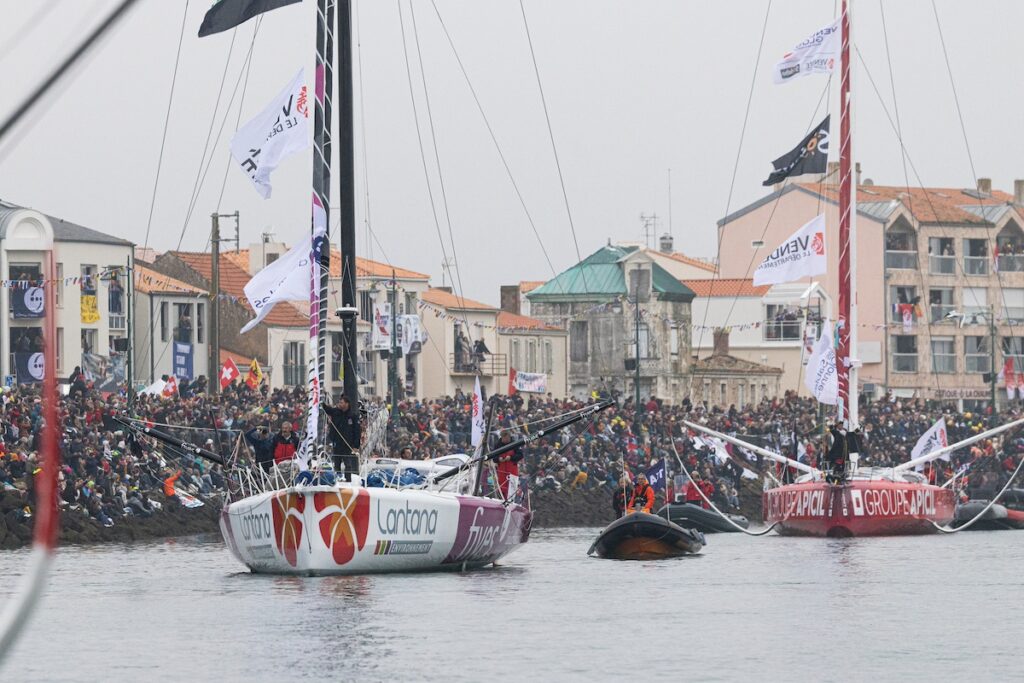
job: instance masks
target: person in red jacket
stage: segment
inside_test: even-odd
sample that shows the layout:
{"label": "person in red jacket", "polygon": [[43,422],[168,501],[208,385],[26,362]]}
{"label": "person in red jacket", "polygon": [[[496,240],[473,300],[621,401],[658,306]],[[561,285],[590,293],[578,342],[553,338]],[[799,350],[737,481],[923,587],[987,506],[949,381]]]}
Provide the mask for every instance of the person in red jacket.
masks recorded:
{"label": "person in red jacket", "polygon": [[274,462],[277,464],[292,460],[299,446],[299,442],[298,437],[292,432],[292,424],[288,421],[282,422],[280,432],[274,437],[273,448]]}
{"label": "person in red jacket", "polygon": [[636,477],[635,483],[629,504],[627,513],[639,511],[650,514],[654,505],[655,493],[652,487],[650,486],[644,473],[639,473]]}
{"label": "person in red jacket", "polygon": [[687,482],[685,489],[685,502],[692,505],[703,506],[703,501],[700,495],[699,488],[701,475],[697,472],[693,472],[691,481]]}
{"label": "person in red jacket", "polygon": [[[519,478],[519,462],[523,456],[519,453],[518,449],[514,449],[497,457],[497,467],[496,465],[498,485],[502,498],[507,498],[509,494],[510,480]],[[510,431],[504,431],[499,441],[499,448],[511,443],[512,440]]]}

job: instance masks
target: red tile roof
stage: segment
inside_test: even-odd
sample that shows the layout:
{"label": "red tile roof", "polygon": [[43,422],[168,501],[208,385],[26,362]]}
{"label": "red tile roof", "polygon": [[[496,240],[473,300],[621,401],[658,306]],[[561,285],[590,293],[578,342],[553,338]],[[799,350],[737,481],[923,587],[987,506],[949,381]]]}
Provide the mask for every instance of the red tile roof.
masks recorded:
{"label": "red tile roof", "polygon": [[207,294],[206,290],[181,281],[146,267],[136,261],[135,266],[135,287],[137,291],[147,294],[159,293],[178,294]]}
{"label": "red tile roof", "polygon": [[422,293],[420,297],[424,302],[449,309],[460,310],[473,310],[496,311],[496,308],[487,304],[461,297],[440,289],[431,288]]}
{"label": "red tile roof", "polygon": [[532,291],[537,288],[545,284],[545,281],[521,281],[519,284],[520,294],[525,294]]}
{"label": "red tile roof", "polygon": [[[356,262],[357,277],[376,277],[391,278],[393,271],[397,279],[408,279],[429,280],[429,275],[403,268],[391,266],[387,264],[360,257],[357,257]],[[249,249],[242,249],[237,252],[232,251],[223,253],[222,258],[229,260],[248,272],[249,264]],[[338,248],[332,246],[330,268],[332,277],[341,277],[341,254]]]}
{"label": "red tile roof", "polygon": [[[996,206],[1014,202],[1014,196],[995,189],[990,195],[979,198],[973,191],[959,188],[926,188],[898,186],[859,185],[857,193],[857,199],[859,203],[893,200],[900,200],[920,223],[986,224],[986,221],[981,217],[962,208],[968,206]],[[798,183],[801,188],[815,194],[823,196],[831,201],[838,202],[838,184]]]}
{"label": "red tile roof", "polygon": [[551,325],[539,320],[525,316],[505,311],[499,311],[497,319],[497,327],[512,330],[561,330],[561,328]]}
{"label": "red tile roof", "polygon": [[716,279],[682,280],[683,284],[690,288],[699,297],[761,297],[769,291],[771,285],[754,286],[752,279],[744,279],[735,278],[731,279]]}
{"label": "red tile roof", "polygon": [[658,254],[679,262],[699,268],[712,273],[717,271],[716,267],[711,263],[690,257],[678,252],[660,252],[659,250]]}

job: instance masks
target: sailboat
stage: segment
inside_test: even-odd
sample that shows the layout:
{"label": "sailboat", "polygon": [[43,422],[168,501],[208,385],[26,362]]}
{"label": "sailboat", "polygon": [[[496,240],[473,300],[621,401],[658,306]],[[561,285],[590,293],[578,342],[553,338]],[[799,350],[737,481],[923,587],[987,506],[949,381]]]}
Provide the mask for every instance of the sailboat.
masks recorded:
{"label": "sailboat", "polygon": [[[858,467],[852,457],[838,476],[692,422],[684,422],[691,429],[720,438],[799,472],[795,482],[784,484],[778,481],[764,491],[762,501],[763,519],[781,534],[832,537],[925,534],[936,532],[954,520],[955,506],[954,491],[931,484],[915,468],[978,441],[992,437],[1024,423],[1019,419],[893,467]],[[845,440],[858,430],[857,374],[860,363],[855,357],[857,328],[855,272],[856,188],[852,180],[852,163],[849,0],[843,0],[841,8],[841,42],[839,210],[839,284],[838,343],[835,352],[838,396],[835,438]]]}
{"label": "sailboat", "polygon": [[[450,455],[431,461],[405,461],[368,457],[374,446],[363,443],[363,466],[346,481],[338,481],[325,447],[327,426],[320,419],[322,389],[324,385],[329,261],[327,208],[330,204],[331,134],[335,31],[338,38],[340,108],[340,199],[341,307],[337,311],[343,330],[344,393],[351,406],[359,406],[356,339],[355,238],[351,15],[351,0],[317,0],[312,219],[311,223],[309,360],[306,434],[295,463],[304,477],[286,468],[236,467],[231,473],[236,487],[221,513],[220,530],[231,553],[253,572],[276,574],[327,575],[479,568],[495,562],[528,541],[533,517],[527,491],[517,491],[514,479],[506,491],[496,490],[484,496],[485,470],[493,459],[597,414],[612,402],[594,403],[489,453],[484,438],[473,457]],[[149,437],[201,457],[215,455],[179,442],[166,433],[136,425]],[[388,414],[369,415],[371,440],[379,445]],[[276,0],[262,7],[275,7],[292,3]]]}

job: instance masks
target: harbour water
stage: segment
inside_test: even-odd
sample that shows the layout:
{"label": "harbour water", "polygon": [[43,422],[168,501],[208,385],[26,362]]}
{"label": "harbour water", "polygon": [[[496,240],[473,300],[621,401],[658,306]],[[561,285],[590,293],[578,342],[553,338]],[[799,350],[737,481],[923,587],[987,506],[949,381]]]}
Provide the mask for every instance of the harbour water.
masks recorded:
{"label": "harbour water", "polygon": [[[46,595],[26,634],[0,671],[3,681],[282,680],[647,680],[1005,680],[1023,677],[1018,644],[1024,641],[1024,621],[1017,612],[1024,555],[1024,533],[972,532],[946,536],[829,540],[715,535],[701,556],[645,563],[598,560],[584,555],[598,529],[537,530],[529,544],[509,557],[500,568],[469,573],[315,578],[253,576],[232,560],[217,536],[128,545],[63,548]],[[6,600],[28,557],[24,551],[0,554],[0,601]]]}

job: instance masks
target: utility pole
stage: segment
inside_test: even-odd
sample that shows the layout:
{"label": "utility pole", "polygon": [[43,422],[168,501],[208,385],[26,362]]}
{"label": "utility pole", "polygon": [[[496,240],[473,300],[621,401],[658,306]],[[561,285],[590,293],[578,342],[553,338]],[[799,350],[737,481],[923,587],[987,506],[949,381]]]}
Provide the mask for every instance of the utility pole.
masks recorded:
{"label": "utility pole", "polygon": [[996,330],[994,312],[994,308],[990,305],[989,311],[990,353],[990,398],[993,417],[996,412],[996,388],[997,379],[996,342]]}
{"label": "utility pole", "polygon": [[125,362],[127,389],[128,400],[132,401],[134,396],[134,354],[135,350],[134,337],[134,278],[133,255],[129,253],[126,269],[125,294],[126,318],[127,346]]}
{"label": "utility pole", "polygon": [[640,384],[641,374],[640,347],[639,343],[640,339],[640,306],[639,287],[635,287],[635,293],[635,359],[635,411],[636,419],[639,421],[643,411],[641,400],[641,391]]}
{"label": "utility pole", "polygon": [[211,216],[212,221],[211,232],[211,278],[209,296],[209,325],[208,340],[209,344],[208,383],[207,391],[212,396],[216,396],[219,392],[219,378],[214,376],[219,369],[219,321],[220,317],[219,304],[219,255],[220,243],[219,214],[215,212]]}

